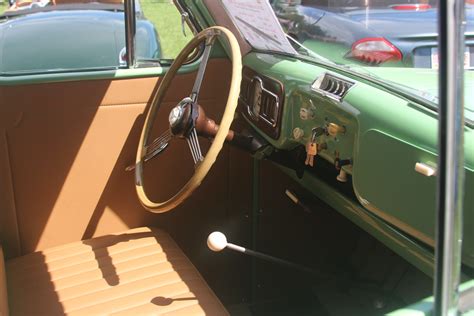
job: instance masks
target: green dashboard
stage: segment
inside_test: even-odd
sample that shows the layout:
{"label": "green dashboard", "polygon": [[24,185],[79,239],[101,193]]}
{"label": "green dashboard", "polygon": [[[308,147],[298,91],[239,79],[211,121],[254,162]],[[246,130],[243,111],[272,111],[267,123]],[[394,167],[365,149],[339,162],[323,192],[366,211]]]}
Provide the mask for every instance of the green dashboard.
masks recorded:
{"label": "green dashboard", "polygon": [[[435,236],[437,140],[438,123],[436,110],[429,101],[421,102],[401,88],[388,87],[366,76],[322,64],[312,63],[292,57],[261,53],[251,53],[244,57],[244,72],[241,93],[242,113],[246,120],[273,146],[273,153],[293,153],[292,164],[282,163],[283,168],[308,189],[343,213],[357,209],[359,225],[368,230],[376,228],[381,239],[399,245],[403,256],[429,273],[433,266],[432,256]],[[474,268],[474,196],[466,194],[464,200],[464,221],[463,264]],[[474,185],[474,131],[468,122],[464,128],[466,193]],[[327,183],[318,177],[318,168],[331,168],[339,186],[322,189]],[[312,143],[317,146],[317,154],[312,167],[307,160],[308,146]],[[473,80],[472,72],[467,74],[467,86]],[[352,189],[351,195],[341,189],[348,186]]]}

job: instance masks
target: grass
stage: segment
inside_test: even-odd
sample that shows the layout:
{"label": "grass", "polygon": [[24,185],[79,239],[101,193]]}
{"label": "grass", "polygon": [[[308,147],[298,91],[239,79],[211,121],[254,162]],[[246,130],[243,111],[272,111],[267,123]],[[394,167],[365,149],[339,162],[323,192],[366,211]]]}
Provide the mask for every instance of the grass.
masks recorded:
{"label": "grass", "polygon": [[186,31],[187,37],[184,37],[181,26],[181,17],[178,10],[170,0],[141,0],[140,3],[145,16],[149,20],[154,24],[159,36],[162,47],[163,58],[174,58],[194,35],[186,25]]}
{"label": "grass", "polygon": [[4,1],[6,2],[0,2],[0,14],[4,14],[2,13],[7,9],[8,5],[8,2]]}
{"label": "grass", "polygon": [[[172,2],[171,0],[141,0],[140,3],[143,11],[146,18],[154,24],[159,36],[162,48],[163,58],[169,59],[174,58],[193,36],[193,35],[189,28],[186,25],[186,31],[187,37],[184,37],[181,27],[181,18],[179,12]],[[8,4],[7,0],[4,0],[4,2],[0,2],[0,15],[8,8]]]}

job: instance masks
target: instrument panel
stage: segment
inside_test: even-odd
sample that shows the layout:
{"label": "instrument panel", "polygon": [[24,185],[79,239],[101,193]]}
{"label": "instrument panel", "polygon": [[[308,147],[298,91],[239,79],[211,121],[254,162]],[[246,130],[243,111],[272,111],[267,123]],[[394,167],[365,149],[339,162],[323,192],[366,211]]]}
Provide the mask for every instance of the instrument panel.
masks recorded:
{"label": "instrument panel", "polygon": [[[262,152],[265,158],[283,166],[284,170],[317,196],[326,199],[330,205],[350,217],[358,216],[358,224],[371,230],[382,231],[382,239],[392,233],[395,226],[404,237],[393,236],[397,243],[404,243],[407,236],[428,245],[434,245],[434,217],[432,211],[435,207],[436,177],[419,171],[419,165],[435,168],[436,156],[437,114],[415,100],[410,98],[401,90],[388,89],[376,79],[320,64],[271,54],[251,53],[245,57],[245,64],[252,67],[244,70],[240,110],[248,123],[275,149]],[[265,101],[262,95],[267,94],[266,89],[278,96],[277,116],[273,116],[274,121],[264,120],[261,116]],[[474,267],[473,254],[474,244],[468,242],[463,245],[463,263],[470,267]],[[403,253],[422,266],[427,261],[420,261],[419,248],[415,257],[411,251]],[[467,179],[472,180],[472,159],[466,162]],[[465,199],[466,210],[472,209],[473,200],[467,195]],[[464,230],[472,233],[471,221],[465,221]],[[474,134],[468,128],[464,136],[470,141]],[[337,192],[350,199],[341,200],[339,195],[331,193]],[[364,211],[354,215],[353,207]],[[472,218],[472,212],[466,212],[467,216]],[[407,250],[414,244],[405,244]],[[259,69],[258,74],[251,69]]]}
{"label": "instrument panel", "polygon": [[[300,162],[310,167],[315,166],[315,159],[318,155],[332,164],[340,172],[339,181],[345,182],[348,174],[352,173],[352,157],[354,141],[354,116],[352,107],[343,100],[350,89],[354,86],[354,82],[344,78],[340,78],[331,73],[322,73],[309,85],[301,89],[292,87],[291,94],[285,96],[285,88],[279,80],[260,74],[248,67],[244,67],[239,101],[243,115],[259,130],[289,149],[299,146],[304,146],[307,158]],[[283,121],[284,112],[291,119]]]}

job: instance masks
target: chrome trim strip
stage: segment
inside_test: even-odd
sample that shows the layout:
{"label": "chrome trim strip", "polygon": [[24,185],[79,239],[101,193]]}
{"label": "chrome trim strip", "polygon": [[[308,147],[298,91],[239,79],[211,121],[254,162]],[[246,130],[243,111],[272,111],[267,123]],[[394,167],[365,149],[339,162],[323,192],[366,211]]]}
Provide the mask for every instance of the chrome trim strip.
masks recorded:
{"label": "chrome trim strip", "polygon": [[[314,91],[323,96],[331,99],[340,103],[350,89],[355,85],[355,82],[345,79],[341,78],[330,73],[325,72],[318,76],[315,80],[311,85],[311,90]],[[346,83],[350,86],[340,95],[321,89],[322,82],[326,79],[328,80],[333,79],[337,81],[330,81],[331,86],[327,90],[334,90],[334,84],[336,84],[336,91],[337,93],[340,89],[344,89],[344,85],[340,86],[341,82]]]}
{"label": "chrome trim strip", "polygon": [[250,95],[250,90],[256,80],[259,83],[262,94],[261,99],[264,92],[269,96],[274,98],[275,104],[273,111],[273,118],[267,113],[262,113],[262,102],[260,106],[258,118],[257,118],[250,107],[254,105],[250,103],[252,102],[247,102],[247,111],[251,118],[255,120],[262,119],[266,123],[272,127],[276,127],[278,121],[278,117],[280,105],[279,98],[276,94],[270,91],[264,87],[263,81],[259,76],[254,76],[251,80],[248,88],[247,95]]}
{"label": "chrome trim strip", "polygon": [[434,290],[434,315],[458,315],[459,290],[461,262],[463,194],[464,184],[464,154],[463,137],[464,133],[463,90],[463,71],[464,37],[462,21],[464,16],[464,0],[447,0],[438,2],[438,17],[439,35],[438,39],[439,63],[439,104],[438,139],[439,143],[437,197],[437,209]]}
{"label": "chrome trim strip", "polygon": [[203,161],[204,158],[202,154],[198,138],[197,133],[195,128],[194,127],[186,139],[187,142],[191,152],[193,158],[194,164],[196,164]]}
{"label": "chrome trim strip", "polygon": [[135,38],[136,32],[136,21],[135,16],[136,18],[135,5],[135,0],[124,0],[125,22],[125,30],[126,52],[126,59],[128,68],[135,68],[136,64],[135,51],[135,46],[136,42]]}

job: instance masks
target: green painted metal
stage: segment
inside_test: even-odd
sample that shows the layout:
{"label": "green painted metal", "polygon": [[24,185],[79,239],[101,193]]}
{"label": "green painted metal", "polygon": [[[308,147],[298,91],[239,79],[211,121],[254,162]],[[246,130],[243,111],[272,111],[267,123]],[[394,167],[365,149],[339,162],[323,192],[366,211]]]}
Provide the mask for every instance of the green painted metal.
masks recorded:
{"label": "green painted metal", "polygon": [[[119,69],[109,70],[82,71],[66,72],[50,73],[26,75],[8,76],[0,76],[0,85],[19,85],[44,83],[63,82],[72,81],[87,80],[110,79],[120,79],[137,78],[163,76],[169,67],[151,67],[149,68]],[[182,67],[178,73],[189,73],[197,70],[199,63],[195,62],[193,63]]]}
{"label": "green painted metal", "polygon": [[[371,87],[365,89],[354,89],[347,94],[346,102],[356,105],[361,114],[357,116],[357,137],[354,148],[353,186],[359,200],[364,206],[411,235],[434,247],[436,177],[426,177],[414,171],[416,162],[435,165],[437,161],[437,116],[429,111],[421,111],[418,106]],[[463,262],[470,266],[474,266],[474,196],[466,194],[464,201],[464,231]],[[474,129],[465,127],[465,168],[467,193],[474,183]]]}
{"label": "green painted metal", "polygon": [[[429,316],[434,315],[434,298],[435,297],[431,296],[420,301],[416,303],[392,312],[386,315],[395,316]],[[471,288],[474,288],[474,280],[470,280],[458,286],[460,291],[464,291]],[[466,312],[460,315],[469,316],[474,316],[474,310]]]}
{"label": "green painted metal", "polygon": [[[414,75],[407,75],[407,68],[391,68],[365,67],[366,70],[384,80],[396,83],[400,87],[410,90],[414,88],[418,90],[427,97],[427,93],[437,98],[438,94],[438,72],[431,69],[424,69],[420,68],[408,71]],[[464,92],[464,96],[465,116],[466,120],[474,121],[474,71],[464,71],[464,78],[465,83]]]}
{"label": "green painted metal", "polygon": [[[353,166],[345,171],[352,173],[353,187],[359,202],[365,209],[385,221],[385,230],[391,230],[389,223],[426,245],[434,246],[435,208],[436,177],[425,177],[414,170],[416,162],[431,164],[436,163],[437,141],[437,114],[430,109],[432,102],[420,103],[406,98],[404,93],[395,93],[396,86],[386,89],[375,81],[379,78],[374,75],[374,82],[364,79],[357,79],[357,74],[322,64],[308,63],[295,58],[259,53],[251,53],[244,58],[244,63],[258,72],[282,82],[285,87],[285,99],[280,139],[275,140],[263,135],[273,146],[280,150],[291,149],[307,143],[313,127],[324,126],[330,122],[345,126],[346,134],[335,137],[323,135],[316,139],[318,143],[326,142],[328,149],[319,154],[333,164],[335,157],[335,150],[339,151],[340,159],[353,158]],[[315,79],[325,72],[331,72],[342,78],[356,82],[342,102],[334,101],[311,90],[310,86]],[[474,196],[466,193],[464,204],[464,230],[463,263],[474,268]],[[465,126],[465,157],[466,185],[467,191],[474,186],[474,131],[471,126]],[[403,73],[415,83],[419,69],[404,68]],[[302,120],[299,114],[301,108],[313,111],[314,119]],[[293,139],[292,131],[296,126],[304,130],[304,137],[299,140]],[[423,82],[424,89],[430,89],[430,84],[437,84],[434,80]],[[474,77],[468,73],[466,87],[474,83]],[[400,80],[402,72],[394,76],[394,81]],[[337,204],[328,199],[328,204],[336,208]],[[383,68],[392,73],[397,72],[391,68]],[[427,75],[423,70],[420,80]],[[321,198],[322,194],[317,190],[315,193]],[[406,252],[408,248],[399,248],[402,252]],[[469,108],[474,99],[470,99]],[[407,88],[397,88],[401,91]],[[311,190],[311,185],[305,184]]]}

